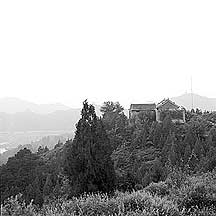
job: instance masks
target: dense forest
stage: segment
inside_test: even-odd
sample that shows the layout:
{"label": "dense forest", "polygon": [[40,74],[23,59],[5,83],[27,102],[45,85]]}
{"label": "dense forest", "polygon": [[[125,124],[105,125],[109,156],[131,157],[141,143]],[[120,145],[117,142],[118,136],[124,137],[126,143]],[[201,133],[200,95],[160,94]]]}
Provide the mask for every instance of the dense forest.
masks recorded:
{"label": "dense forest", "polygon": [[216,215],[216,174],[215,170],[216,164],[216,112],[203,112],[198,109],[186,112],[186,123],[182,124],[173,122],[168,111],[162,122],[157,122],[147,113],[139,113],[134,119],[129,119],[125,116],[123,107],[117,102],[105,102],[101,108],[102,117],[97,117],[94,106],[84,101],[80,119],[76,125],[75,137],[63,143],[59,142],[50,150],[44,146],[40,146],[35,154],[26,148],[22,149],[13,157],[9,158],[6,164],[0,167],[0,190],[3,215],[110,215],[212,215]]}
{"label": "dense forest", "polygon": [[[55,145],[59,142],[65,142],[68,138],[72,138],[73,136],[73,134],[69,133],[65,133],[61,135],[54,135],[44,136],[41,138],[35,141],[32,141],[28,144],[23,144],[16,147],[11,148],[1,154],[0,155],[0,167],[3,163],[4,164],[7,162],[8,158],[13,156],[21,150],[25,148],[29,149],[33,153],[37,152],[39,147],[42,148],[46,147],[49,149],[53,149]],[[24,140],[25,138],[25,137],[23,138]],[[31,138],[32,137],[28,138],[31,139]],[[25,136],[27,137],[28,135]],[[15,142],[14,140],[13,142]],[[11,145],[13,145],[12,143]],[[6,145],[7,147],[7,144]]]}

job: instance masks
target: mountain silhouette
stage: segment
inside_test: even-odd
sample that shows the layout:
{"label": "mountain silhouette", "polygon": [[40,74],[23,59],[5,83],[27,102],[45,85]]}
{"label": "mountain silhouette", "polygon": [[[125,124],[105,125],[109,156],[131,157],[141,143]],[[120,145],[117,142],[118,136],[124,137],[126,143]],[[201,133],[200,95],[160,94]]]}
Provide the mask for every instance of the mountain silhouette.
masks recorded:
{"label": "mountain silhouette", "polygon": [[[0,98],[0,132],[26,131],[38,131],[59,130],[74,131],[76,124],[80,118],[81,108],[71,108],[62,104],[58,103],[52,104],[38,104],[27,101],[17,98]],[[95,108],[97,114],[100,115],[100,106],[94,104]]]}
{"label": "mountain silhouette", "polygon": [[60,103],[48,104],[39,104],[33,103],[28,101],[13,97],[7,97],[5,98],[0,98],[0,112],[3,112],[12,114],[18,112],[24,112],[27,110],[40,114],[46,114],[54,112],[58,110],[67,110],[71,108]]}
{"label": "mountain silhouette", "polygon": [[[73,109],[64,105],[59,103],[53,104],[40,105],[26,101],[15,98],[5,98],[0,100],[0,132],[9,131],[32,131],[55,130],[67,130],[75,131],[75,126],[78,121],[80,117],[81,108]],[[193,99],[193,106],[195,109],[198,108],[203,110],[214,111],[216,110],[216,98],[210,98],[202,96],[196,94],[190,95],[192,94],[183,94],[183,95],[176,97],[171,98],[175,103],[186,108],[186,109],[190,110],[192,106],[192,97]],[[100,106],[94,104],[96,111],[97,115],[100,115]]]}
{"label": "mountain silhouette", "polygon": [[203,96],[197,95],[199,94],[193,94],[187,93],[180,96],[171,98],[175,103],[184,107],[189,110],[192,108],[192,103],[195,110],[197,108],[208,111],[215,111],[216,109],[216,98],[210,98]]}

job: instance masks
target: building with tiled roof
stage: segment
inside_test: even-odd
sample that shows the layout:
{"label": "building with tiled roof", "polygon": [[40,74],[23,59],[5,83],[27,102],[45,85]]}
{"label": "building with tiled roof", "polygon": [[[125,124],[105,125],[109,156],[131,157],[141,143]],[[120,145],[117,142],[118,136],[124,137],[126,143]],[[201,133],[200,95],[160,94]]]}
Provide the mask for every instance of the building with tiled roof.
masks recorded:
{"label": "building with tiled roof", "polygon": [[129,118],[133,118],[137,116],[139,113],[143,112],[145,113],[154,112],[156,117],[155,121],[161,122],[166,114],[169,112],[169,113],[171,116],[173,121],[176,122],[184,123],[185,121],[185,109],[176,104],[168,98],[163,100],[156,105],[155,103],[143,104],[131,104],[129,111]]}
{"label": "building with tiled roof", "polygon": [[156,108],[156,104],[154,103],[150,103],[148,104],[132,104],[130,105],[129,114],[129,118],[132,118],[138,114],[138,113],[143,112],[147,112],[152,111],[154,112]]}
{"label": "building with tiled roof", "polygon": [[131,104],[130,109],[131,110],[135,110],[133,111],[139,110],[137,111],[144,110],[142,111],[149,110],[154,110],[156,108],[156,104],[154,103],[150,103],[152,104]]}

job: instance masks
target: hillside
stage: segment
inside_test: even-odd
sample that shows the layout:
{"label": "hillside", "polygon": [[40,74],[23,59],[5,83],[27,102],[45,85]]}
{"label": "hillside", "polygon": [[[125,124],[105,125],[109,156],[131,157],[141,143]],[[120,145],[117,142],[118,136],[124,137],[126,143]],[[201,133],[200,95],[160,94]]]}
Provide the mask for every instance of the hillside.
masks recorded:
{"label": "hillside", "polygon": [[54,147],[59,141],[63,143],[67,142],[65,141],[72,138],[74,134],[70,133],[64,133],[66,134],[56,135],[52,135],[43,137],[40,139],[36,141],[32,142],[28,144],[23,144],[13,148],[11,148],[0,155],[0,166],[5,163],[6,163],[9,157],[12,157],[18,152],[22,149],[26,148],[32,151],[33,152],[37,152],[37,151],[39,147],[40,146],[44,148],[45,147],[49,147],[47,148],[51,150],[48,152],[53,152],[54,151]]}
{"label": "hillside", "polygon": [[[55,130],[75,130],[75,125],[79,118],[81,109],[79,108],[71,108],[60,103],[50,104],[38,104],[16,98],[0,98],[0,132],[11,131],[39,131],[50,130],[48,131]],[[96,113],[100,116],[100,106],[95,105]]]}
{"label": "hillside", "polygon": [[[213,119],[215,124],[215,113],[198,113],[188,112],[188,124],[179,124],[173,123],[169,115],[160,123],[154,122],[147,118],[138,118],[137,121],[131,122],[122,114],[123,110],[107,112],[101,120],[87,115],[93,110],[85,106],[77,128],[74,141],[70,139],[65,139],[57,143],[58,138],[53,139],[46,137],[27,146],[20,146],[0,169],[1,182],[0,180],[2,210],[4,215],[38,215],[42,216],[49,215],[119,215],[134,216],[143,215],[152,216],[156,215],[179,216],[191,216],[200,215],[211,216],[216,215],[216,192],[215,188],[216,172],[216,129],[209,124],[209,119]],[[103,186],[105,181],[111,181],[109,193],[103,192],[99,186]],[[109,160],[110,167],[106,166],[102,169],[98,169],[99,165]],[[84,192],[74,196],[74,191],[82,187]],[[105,176],[104,171],[109,172],[109,176]],[[108,153],[103,150],[107,147]],[[50,146],[50,150],[44,146]],[[91,139],[92,142],[85,142]],[[111,176],[115,181],[110,180]],[[96,116],[93,111],[92,116]],[[39,145],[43,146],[37,149]]]}
{"label": "hillside", "polygon": [[29,111],[22,112],[18,112],[14,114],[0,113],[0,130],[1,132],[8,131],[32,131],[53,130],[74,130],[76,122],[77,122],[80,116],[80,110],[78,109],[68,109],[70,110],[62,111],[57,111],[47,114],[40,114]]}
{"label": "hillside", "polygon": [[[214,111],[216,110],[216,98],[209,98],[204,96],[196,95],[198,94],[193,94],[193,106],[194,108],[198,108],[203,110]],[[191,109],[192,105],[192,95],[188,93],[180,96],[171,98],[171,100],[172,100],[177,103],[177,104],[182,106],[186,108],[187,109]]]}
{"label": "hillside", "polygon": [[54,112],[58,110],[67,110],[71,108],[60,103],[48,104],[39,104],[33,103],[28,101],[13,97],[6,97],[4,98],[0,98],[0,112],[3,112],[12,114],[18,112],[24,112],[27,110],[40,114],[45,114]]}

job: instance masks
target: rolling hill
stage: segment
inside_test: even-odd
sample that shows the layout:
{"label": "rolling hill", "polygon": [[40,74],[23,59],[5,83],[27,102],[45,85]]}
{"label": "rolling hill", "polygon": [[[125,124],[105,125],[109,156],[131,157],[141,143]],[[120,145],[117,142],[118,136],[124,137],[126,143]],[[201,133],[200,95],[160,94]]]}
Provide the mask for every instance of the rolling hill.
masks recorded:
{"label": "rolling hill", "polygon": [[171,98],[171,100],[172,100],[179,105],[180,105],[186,108],[187,109],[191,109],[192,107],[192,97],[193,99],[193,106],[195,109],[198,108],[204,110],[211,111],[215,111],[216,109],[216,98],[210,98],[196,94],[190,95],[192,94],[187,93],[180,96]]}
{"label": "rolling hill", "polygon": [[[40,105],[29,102],[15,98],[6,98],[4,99],[0,99],[0,132],[9,131],[32,131],[59,130],[74,131],[76,122],[80,119],[80,114],[81,108],[73,109],[64,105],[58,103],[54,104]],[[204,110],[212,111],[216,110],[216,98],[210,98],[194,94],[193,93],[193,100],[194,108],[198,108]],[[173,101],[187,109],[191,109],[192,99],[191,94],[183,94],[183,95],[176,97],[171,98]],[[94,104],[96,111],[97,115],[100,115],[100,106]]]}
{"label": "rolling hill", "polygon": [[21,112],[13,113],[15,114],[0,113],[0,130],[1,132],[12,131],[29,131],[58,130],[74,130],[76,122],[79,120],[80,116],[80,109],[70,109],[65,111],[61,110],[57,111],[47,114],[40,114],[29,111]]}
{"label": "rolling hill", "polygon": [[58,110],[67,110],[71,108],[60,103],[48,104],[39,104],[33,103],[28,101],[13,97],[6,97],[4,98],[0,98],[0,112],[4,112],[6,113],[13,114],[17,112],[24,112],[27,110],[40,114],[46,114],[54,112]]}

